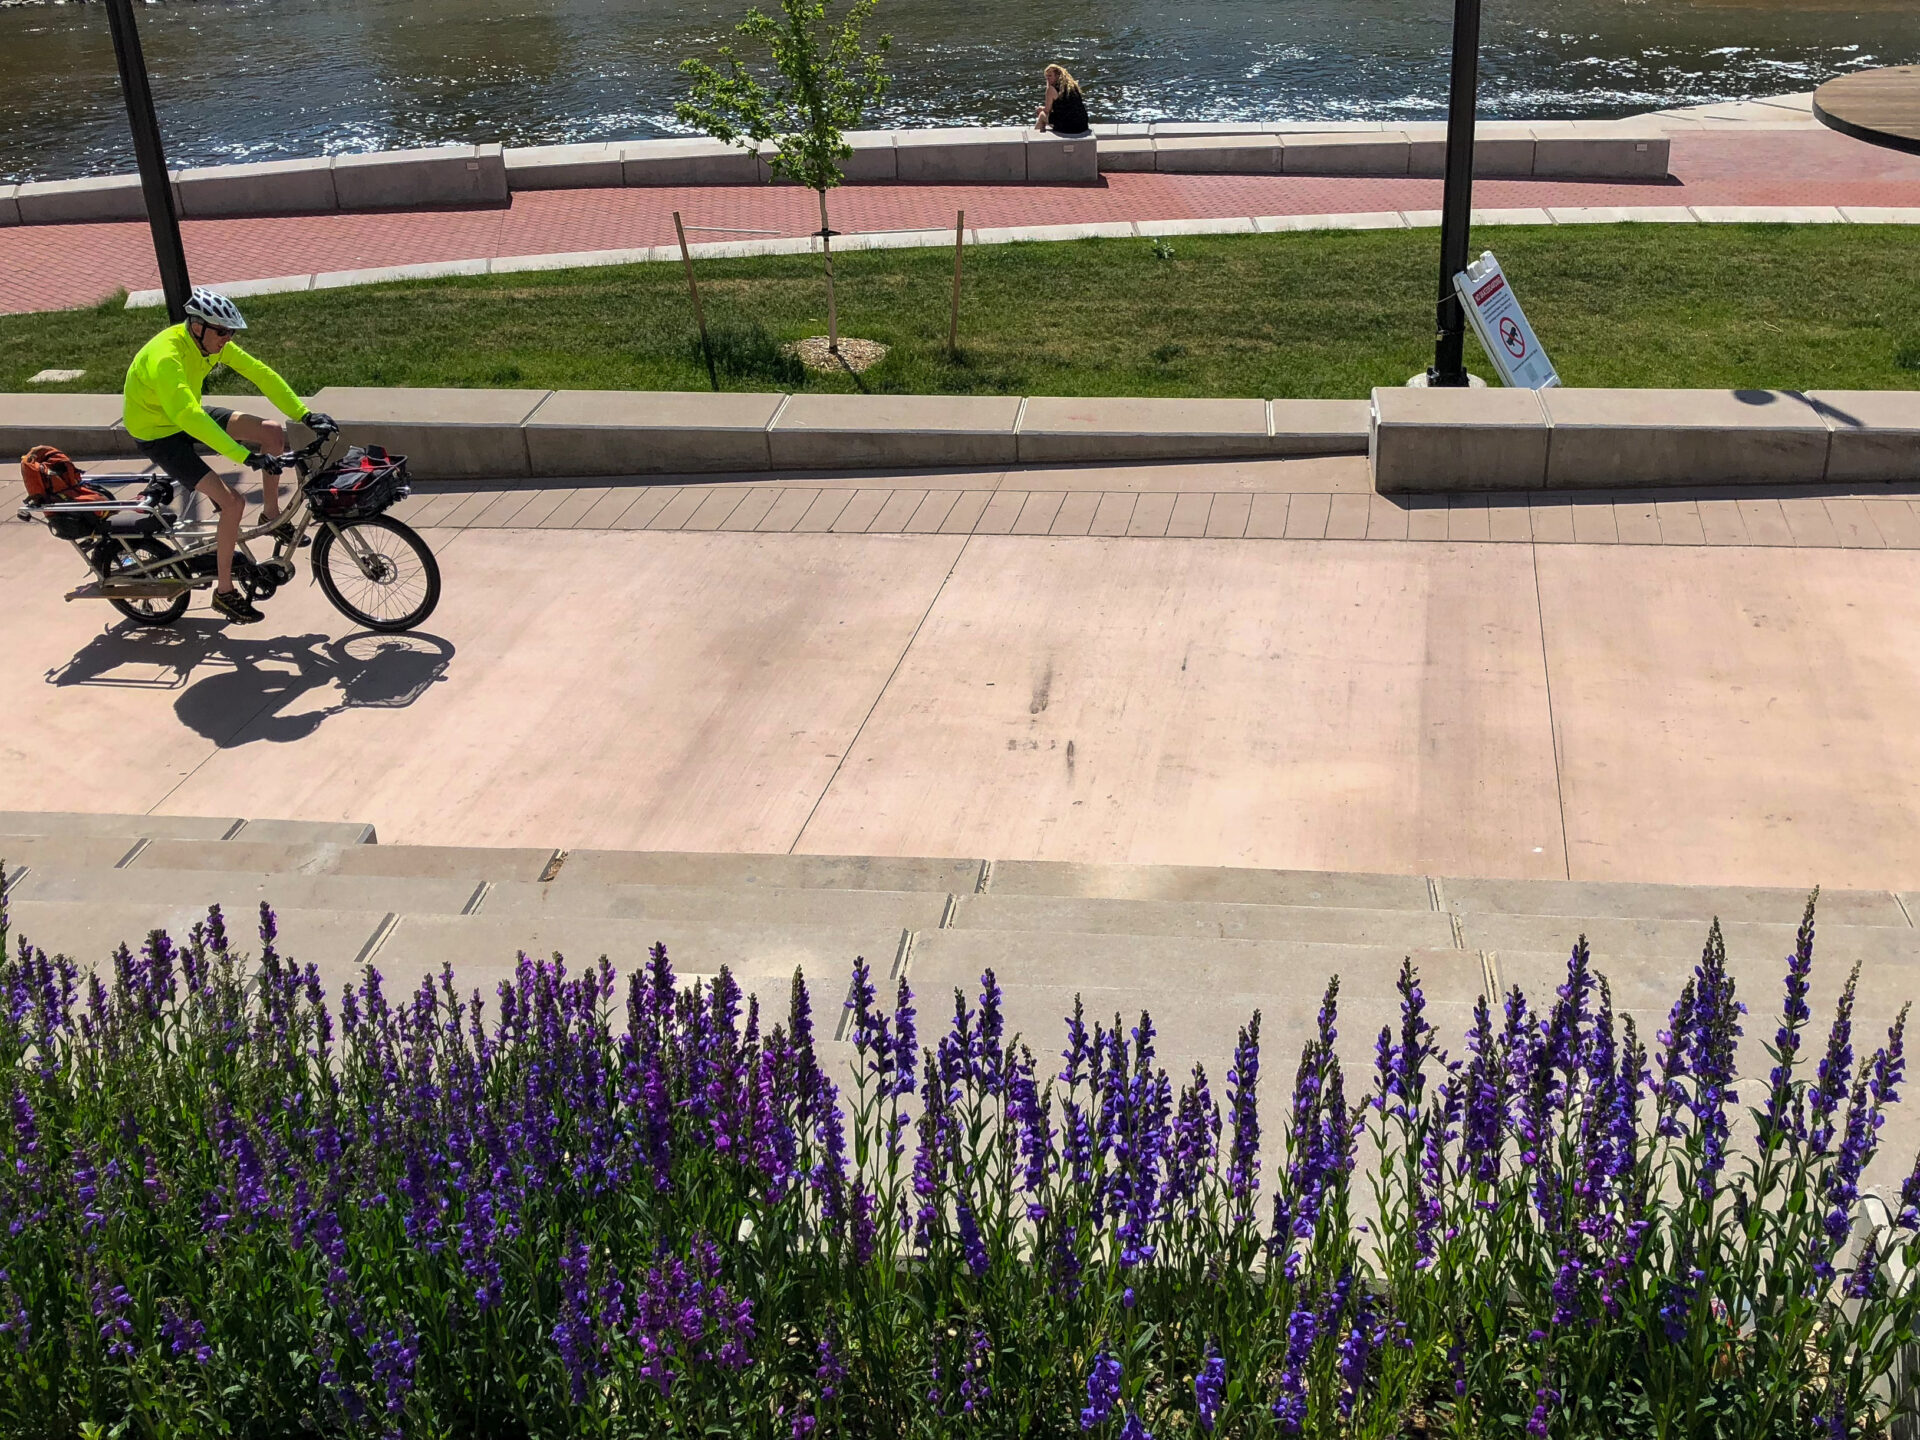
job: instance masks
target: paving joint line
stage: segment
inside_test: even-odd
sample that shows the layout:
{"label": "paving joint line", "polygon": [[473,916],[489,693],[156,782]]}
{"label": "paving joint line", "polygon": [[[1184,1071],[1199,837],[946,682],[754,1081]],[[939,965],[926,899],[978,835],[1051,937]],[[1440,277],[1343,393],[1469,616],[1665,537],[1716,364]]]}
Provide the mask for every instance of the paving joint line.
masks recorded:
{"label": "paving joint line", "polygon": [[924,626],[945,590],[974,537],[970,534],[963,538],[954,558],[922,615],[907,639],[889,674],[879,687],[869,708],[837,760],[834,768],[798,830],[786,853],[794,854],[845,764],[848,757],[852,754],[872,717],[892,685]]}
{"label": "paving joint line", "polygon": [[1503,985],[1498,963],[1498,952],[1490,950],[1481,950],[1479,954],[1487,996],[1490,1006],[1500,1004],[1503,992]]}
{"label": "paving joint line", "polygon": [[1550,662],[1547,647],[1544,605],[1540,586],[1539,563],[1539,541],[1530,542],[1536,593],[1536,614],[1541,630],[1542,645],[1543,679],[1549,714],[1549,731],[1553,754],[1556,797],[1561,823],[1564,878],[1571,880],[1571,861],[1566,818],[1566,801],[1561,764],[1559,738],[1551,690]]}
{"label": "paving joint line", "polygon": [[364,944],[353,962],[356,969],[370,964],[398,924],[399,918],[397,912],[387,912]]}

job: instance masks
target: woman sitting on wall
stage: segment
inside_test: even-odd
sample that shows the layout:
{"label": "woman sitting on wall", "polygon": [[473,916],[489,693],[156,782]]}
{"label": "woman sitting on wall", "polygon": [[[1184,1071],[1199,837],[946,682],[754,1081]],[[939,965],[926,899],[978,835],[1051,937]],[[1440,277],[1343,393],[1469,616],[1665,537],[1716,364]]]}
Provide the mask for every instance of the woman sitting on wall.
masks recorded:
{"label": "woman sitting on wall", "polygon": [[1035,125],[1037,129],[1065,136],[1077,136],[1089,133],[1089,121],[1080,86],[1062,65],[1049,64],[1044,71],[1045,101],[1037,110]]}

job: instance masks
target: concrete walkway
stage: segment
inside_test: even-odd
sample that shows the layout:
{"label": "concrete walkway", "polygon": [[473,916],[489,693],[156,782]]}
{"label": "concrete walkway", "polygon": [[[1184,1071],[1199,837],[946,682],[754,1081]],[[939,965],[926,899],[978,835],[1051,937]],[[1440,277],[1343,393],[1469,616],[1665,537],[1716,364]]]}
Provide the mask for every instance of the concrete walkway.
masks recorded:
{"label": "concrete walkway", "polygon": [[[673,242],[672,212],[681,211],[696,241],[747,238],[742,231],[800,237],[819,226],[812,198],[790,186],[605,189],[516,193],[508,207],[492,209],[185,221],[182,229],[194,274],[221,282],[385,266],[663,245]],[[851,233],[947,228],[964,207],[969,227],[995,228],[1073,223],[1429,211],[1440,206],[1442,182],[1428,179],[1117,174],[1092,187],[849,185],[833,196],[834,227]],[[1475,186],[1476,205],[1489,209],[1724,206],[1920,208],[1920,159],[1870,147],[1815,126],[1698,128],[1688,124],[1673,133],[1669,180],[1645,184],[1543,180],[1483,180]],[[139,222],[0,228],[0,313],[91,304],[116,289],[141,290],[158,285],[147,227]]]}
{"label": "concrete walkway", "polygon": [[[359,636],[302,580],[273,600],[265,626],[223,630],[197,609],[171,633],[134,632],[60,594],[82,577],[71,550],[25,524],[0,527],[0,684],[12,702],[0,749],[0,807],[371,820],[390,842],[1001,857],[1694,883],[1920,888],[1919,626],[1908,603],[1920,574],[1915,512],[1903,493],[1543,497],[1519,508],[1368,501],[1349,461],[949,475],[753,477],[685,485],[451,492],[412,501],[445,566],[446,597],[423,635]],[[933,496],[986,495],[974,525],[913,525]],[[1124,505],[1129,523],[1091,534],[1103,510]]]}

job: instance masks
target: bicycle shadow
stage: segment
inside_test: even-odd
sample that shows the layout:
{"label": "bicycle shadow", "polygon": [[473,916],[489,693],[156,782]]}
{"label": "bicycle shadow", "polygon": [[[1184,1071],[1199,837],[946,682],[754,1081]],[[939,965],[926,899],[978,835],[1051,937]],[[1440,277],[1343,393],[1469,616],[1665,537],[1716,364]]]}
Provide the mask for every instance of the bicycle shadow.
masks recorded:
{"label": "bicycle shadow", "polygon": [[[124,623],[99,633],[64,664],[46,673],[49,685],[178,690],[173,711],[184,726],[223,749],[260,741],[287,743],[310,737],[329,717],[357,708],[407,708],[445,677],[456,648],[442,637],[420,632],[392,634],[364,631],[336,639],[322,633],[256,638],[235,634],[219,622],[188,619],[161,631]],[[300,700],[330,689],[337,693],[329,704],[294,709]]]}

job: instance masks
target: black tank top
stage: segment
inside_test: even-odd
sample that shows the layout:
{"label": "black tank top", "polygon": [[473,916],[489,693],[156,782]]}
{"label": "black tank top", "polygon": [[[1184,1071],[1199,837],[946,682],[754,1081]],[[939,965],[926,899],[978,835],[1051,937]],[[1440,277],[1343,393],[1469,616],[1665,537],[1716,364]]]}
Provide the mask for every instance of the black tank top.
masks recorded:
{"label": "black tank top", "polygon": [[1049,112],[1049,129],[1060,134],[1073,135],[1085,133],[1089,130],[1088,115],[1081,92],[1077,88],[1064,92],[1055,98]]}

